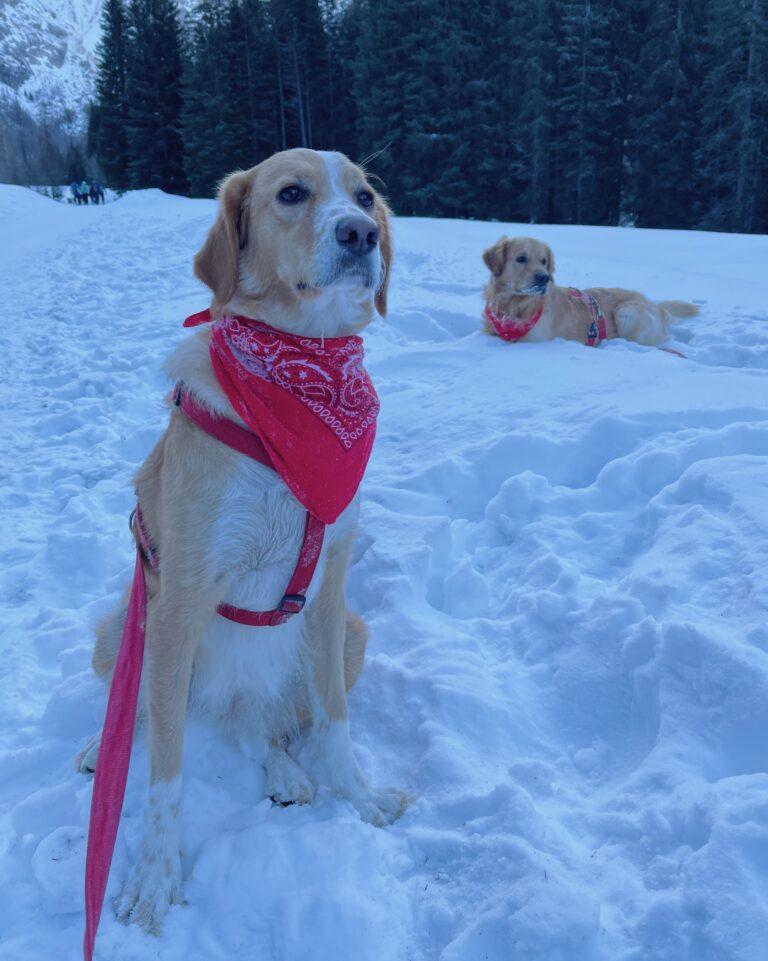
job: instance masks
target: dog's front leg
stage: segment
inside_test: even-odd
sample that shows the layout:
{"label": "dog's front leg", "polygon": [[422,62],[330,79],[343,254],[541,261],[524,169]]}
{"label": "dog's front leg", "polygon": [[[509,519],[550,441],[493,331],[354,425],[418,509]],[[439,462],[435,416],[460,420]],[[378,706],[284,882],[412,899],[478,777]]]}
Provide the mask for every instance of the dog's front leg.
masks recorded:
{"label": "dog's front leg", "polygon": [[347,622],[344,589],[350,546],[348,542],[342,545],[332,545],[328,552],[324,578],[318,596],[306,611],[306,633],[313,659],[313,673],[310,688],[312,722],[301,757],[302,764],[315,778],[319,786],[330,788],[333,793],[351,801],[364,820],[379,825],[393,821],[406,807],[407,796],[398,790],[375,790],[368,785],[356,762],[350,732],[346,696],[344,661]]}
{"label": "dog's front leg", "polygon": [[146,632],[145,663],[149,729],[150,771],[149,789],[144,814],[144,833],[140,855],[130,874],[122,895],[116,903],[119,920],[135,922],[150,933],[156,933],[170,906],[181,901],[180,829],[183,738],[192,665],[199,632],[199,604],[188,603],[177,593],[168,601],[161,593],[149,603]]}

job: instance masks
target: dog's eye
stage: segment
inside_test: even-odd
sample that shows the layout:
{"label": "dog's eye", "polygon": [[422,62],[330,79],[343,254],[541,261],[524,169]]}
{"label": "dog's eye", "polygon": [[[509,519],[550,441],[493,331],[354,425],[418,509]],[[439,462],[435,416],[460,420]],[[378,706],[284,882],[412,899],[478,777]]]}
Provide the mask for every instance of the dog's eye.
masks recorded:
{"label": "dog's eye", "polygon": [[372,193],[367,190],[360,190],[357,194],[358,203],[365,208],[371,208],[374,203],[374,198]]}
{"label": "dog's eye", "polygon": [[545,258],[541,258],[540,262],[541,262],[542,265],[545,265],[546,261]]}
{"label": "dog's eye", "polygon": [[516,257],[516,262],[521,263],[526,263],[528,259],[529,258],[525,255],[518,255],[520,256]]}
{"label": "dog's eye", "polygon": [[278,194],[278,198],[280,202],[289,205],[296,204],[306,199],[308,195],[308,191],[304,188],[298,185],[290,185],[280,190]]}

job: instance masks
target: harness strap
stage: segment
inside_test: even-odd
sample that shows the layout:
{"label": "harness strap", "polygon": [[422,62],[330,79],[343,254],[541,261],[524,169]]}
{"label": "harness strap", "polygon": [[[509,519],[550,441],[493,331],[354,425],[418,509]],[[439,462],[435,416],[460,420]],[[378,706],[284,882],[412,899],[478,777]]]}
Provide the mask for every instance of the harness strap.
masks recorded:
{"label": "harness strap", "polygon": [[591,316],[587,337],[587,346],[596,347],[603,341],[607,339],[607,330],[605,317],[597,300],[590,291],[582,291],[576,288],[569,288],[568,293],[571,298],[580,302],[586,306],[590,312]]}
{"label": "harness strap", "polygon": [[174,389],[173,402],[192,421],[204,432],[248,457],[274,469],[267,450],[258,435],[228,418],[217,415],[197,403],[190,393],[184,390],[182,383],[178,383]]}
{"label": "harness strap", "polygon": [[[234,622],[247,626],[275,626],[285,623],[291,616],[300,612],[306,603],[306,595],[318,563],[324,538],[325,524],[307,511],[303,536],[296,565],[283,597],[275,609],[267,611],[252,611],[222,602],[216,609],[220,615]],[[258,436],[227,418],[215,415],[197,403],[181,383],[176,385],[173,397],[175,405],[204,432],[237,451],[273,469],[266,449]],[[158,552],[150,539],[144,524],[140,508],[137,506],[131,516],[131,528],[134,520],[137,543],[147,563],[156,570],[159,565]]]}

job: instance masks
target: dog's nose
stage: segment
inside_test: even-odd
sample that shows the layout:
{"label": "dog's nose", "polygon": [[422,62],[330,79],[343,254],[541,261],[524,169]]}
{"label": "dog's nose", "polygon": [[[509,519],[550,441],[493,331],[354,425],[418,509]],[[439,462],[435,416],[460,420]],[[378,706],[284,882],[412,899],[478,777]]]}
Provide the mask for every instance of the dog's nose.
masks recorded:
{"label": "dog's nose", "polygon": [[534,282],[540,286],[544,286],[548,284],[551,278],[549,274],[545,273],[536,273],[534,276]]}
{"label": "dog's nose", "polygon": [[361,256],[368,254],[377,246],[379,238],[379,230],[372,221],[364,217],[349,217],[341,220],[336,224],[335,235],[338,243],[352,253]]}

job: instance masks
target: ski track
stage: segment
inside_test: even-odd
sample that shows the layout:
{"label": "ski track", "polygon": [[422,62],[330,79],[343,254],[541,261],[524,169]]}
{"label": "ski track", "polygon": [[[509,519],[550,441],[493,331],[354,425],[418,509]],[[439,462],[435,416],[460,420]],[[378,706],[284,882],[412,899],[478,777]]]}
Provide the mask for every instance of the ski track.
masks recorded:
{"label": "ski track", "polygon": [[[398,219],[390,316],[366,334],[369,367],[383,404],[349,583],[349,599],[372,629],[366,671],[350,699],[359,758],[372,780],[409,789],[414,803],[397,823],[384,830],[361,823],[349,805],[325,796],[314,807],[281,809],[264,800],[259,762],[197,724],[189,724],[185,762],[184,853],[185,905],[172,908],[159,939],[117,923],[109,905],[138,849],[147,752],[137,744],[97,949],[99,959],[345,961],[760,961],[768,956],[768,496],[768,284],[758,278],[768,255],[768,237]],[[165,424],[163,358],[181,336],[180,320],[208,302],[190,263],[214,215],[214,204],[143,191],[101,208],[70,208],[13,187],[0,186],[6,317],[0,333],[3,363],[0,723],[0,959],[80,958],[85,833],[92,783],[73,773],[73,756],[101,721],[105,698],[89,667],[93,623],[113,604],[132,567],[131,476]],[[617,341],[595,351],[567,342],[511,346],[479,333],[481,250],[504,232],[534,234],[554,245],[560,283],[634,285],[652,297],[698,299],[703,316],[676,326],[674,344],[688,359]]]}

